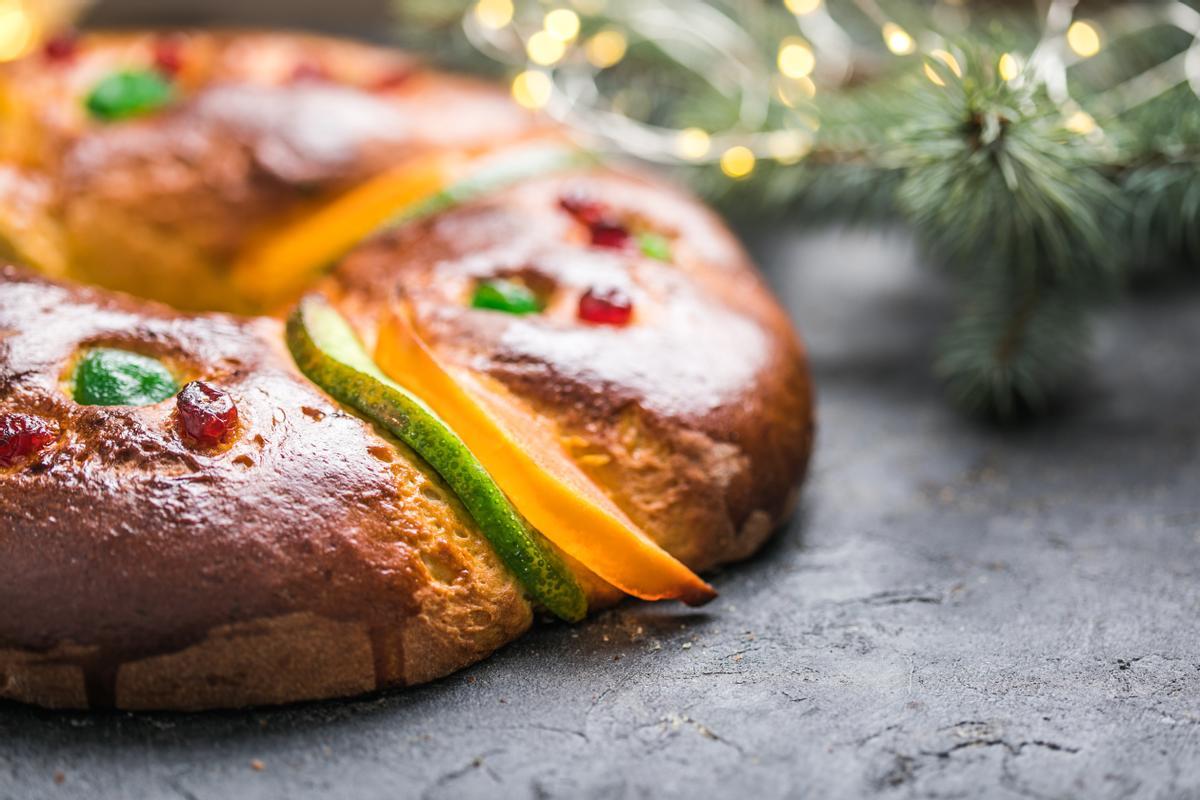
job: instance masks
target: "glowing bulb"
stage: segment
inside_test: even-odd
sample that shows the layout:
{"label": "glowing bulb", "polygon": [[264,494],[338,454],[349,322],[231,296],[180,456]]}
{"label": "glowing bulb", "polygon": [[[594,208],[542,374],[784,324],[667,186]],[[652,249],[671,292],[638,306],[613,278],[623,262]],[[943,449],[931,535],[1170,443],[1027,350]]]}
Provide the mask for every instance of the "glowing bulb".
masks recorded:
{"label": "glowing bulb", "polygon": [[1069,26],[1067,33],[1067,42],[1072,51],[1084,58],[1092,57],[1100,51],[1102,45],[1099,31],[1089,23],[1081,21],[1076,21]]}
{"label": "glowing bulb", "polygon": [[561,59],[565,53],[566,45],[559,39],[547,31],[543,30],[531,35],[526,45],[526,49],[529,59],[539,65],[547,66],[555,63]]}
{"label": "glowing bulb", "polygon": [[774,159],[781,164],[788,165],[796,163],[810,152],[812,146],[811,137],[801,131],[776,131],[768,136],[768,149]]}
{"label": "glowing bulb", "polygon": [[812,72],[815,66],[815,58],[813,53],[806,43],[795,37],[789,37],[781,43],[778,53],[777,60],[779,71],[788,78],[798,79],[806,77]]}
{"label": "glowing bulb", "polygon": [[578,35],[580,28],[580,18],[574,11],[564,8],[559,8],[548,12],[544,19],[544,30],[564,43],[572,42]]}
{"label": "glowing bulb", "polygon": [[585,46],[585,54],[589,62],[598,69],[604,69],[612,66],[624,59],[627,49],[627,40],[623,33],[617,30],[610,29],[598,32],[588,40]]}
{"label": "glowing bulb", "polygon": [[1020,75],[1023,67],[1019,57],[1011,53],[1004,53],[1000,58],[998,64],[998,71],[1001,78],[1006,81],[1013,81]]}
{"label": "glowing bulb", "polygon": [[902,27],[889,21],[882,27],[882,33],[886,46],[895,55],[909,55],[915,50],[915,41]]}
{"label": "glowing bulb", "polygon": [[474,9],[474,14],[478,23],[484,27],[491,29],[500,29],[508,25],[513,18],[514,10],[512,0],[479,0]]}
{"label": "glowing bulb", "polygon": [[551,96],[553,87],[549,76],[543,72],[535,70],[527,70],[517,75],[513,80],[511,88],[512,95],[518,104],[529,109],[538,109],[543,107],[548,103]]}
{"label": "glowing bulb", "polygon": [[783,0],[786,7],[793,15],[802,16],[811,13],[817,10],[821,4],[821,0]]}
{"label": "glowing bulb", "polygon": [[10,3],[5,5],[0,5],[0,61],[9,61],[24,55],[34,43],[37,34],[35,21],[21,3]]}
{"label": "glowing bulb", "polygon": [[745,146],[737,145],[727,149],[722,155],[720,161],[720,166],[725,175],[731,178],[738,179],[748,176],[755,168],[756,159],[752,151]]}
{"label": "glowing bulb", "polygon": [[956,58],[948,51],[939,49],[935,49],[929,54],[933,57],[943,62],[955,76],[961,78],[963,74],[962,70]]}
{"label": "glowing bulb", "polygon": [[[955,76],[961,78],[962,74],[961,68],[953,55],[946,50],[936,49],[930,52],[930,57],[942,62]],[[937,86],[945,86],[945,82],[939,73],[929,62],[924,65],[924,71],[927,78]]]}
{"label": "glowing bulb", "polygon": [[1065,122],[1065,127],[1072,132],[1081,135],[1085,135],[1094,131],[1097,126],[1093,117],[1085,111],[1079,110],[1070,115]]}
{"label": "glowing bulb", "polygon": [[683,158],[691,160],[697,160],[704,157],[708,153],[711,143],[709,134],[701,129],[692,127],[682,130],[676,135],[675,147],[676,153]]}

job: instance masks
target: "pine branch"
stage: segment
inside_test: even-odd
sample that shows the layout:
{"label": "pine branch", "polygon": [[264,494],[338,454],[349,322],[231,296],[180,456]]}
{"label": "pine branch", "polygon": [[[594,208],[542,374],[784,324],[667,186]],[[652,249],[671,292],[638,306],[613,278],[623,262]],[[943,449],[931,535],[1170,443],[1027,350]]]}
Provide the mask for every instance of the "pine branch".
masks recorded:
{"label": "pine branch", "polygon": [[[1090,309],[1113,294],[1131,271],[1171,264],[1200,264],[1200,101],[1186,84],[1128,108],[1128,98],[1106,90],[1185,52],[1193,40],[1180,30],[1159,26],[1108,44],[1103,55],[1071,68],[1067,87],[1077,106],[1052,102],[1032,80],[1005,81],[996,73],[1001,52],[1031,53],[1041,33],[1039,19],[1001,4],[972,7],[972,28],[953,37],[941,30],[943,46],[955,51],[951,60],[881,57],[854,64],[853,80],[832,92],[820,87],[813,101],[791,98],[800,108],[773,107],[767,127],[816,119],[811,151],[800,163],[783,165],[761,158],[750,180],[731,181],[714,165],[679,168],[692,184],[734,216],[774,212],[794,224],[902,221],[914,230],[930,257],[958,281],[963,304],[942,342],[935,369],[956,401],[969,408],[1004,415],[1045,408],[1086,358]],[[626,113],[669,129],[740,130],[738,98],[714,92],[651,42],[632,47],[620,65],[599,75],[604,95],[621,97]],[[781,6],[749,0],[713,0],[770,54],[792,22]],[[433,32],[436,52],[461,57],[458,17],[465,0],[404,0],[402,10],[423,9],[440,21],[413,28]],[[878,19],[861,13],[862,4],[827,1],[826,8],[861,42],[879,38]],[[886,15],[913,30],[938,31],[938,19],[923,5],[880,0]],[[1095,121],[1085,115],[1065,129],[1073,109],[1081,107],[1096,113]],[[590,24],[620,26],[621,19],[601,15]],[[620,14],[621,3],[609,3],[604,13]]]}
{"label": "pine branch", "polygon": [[1027,412],[1042,413],[1048,408],[1054,391],[1065,385],[1085,364],[1090,337],[1087,312],[1070,292],[1054,289],[1035,281],[1013,280],[993,279],[969,285],[959,316],[942,336],[935,371],[945,382],[951,398],[963,408],[1004,418]]}

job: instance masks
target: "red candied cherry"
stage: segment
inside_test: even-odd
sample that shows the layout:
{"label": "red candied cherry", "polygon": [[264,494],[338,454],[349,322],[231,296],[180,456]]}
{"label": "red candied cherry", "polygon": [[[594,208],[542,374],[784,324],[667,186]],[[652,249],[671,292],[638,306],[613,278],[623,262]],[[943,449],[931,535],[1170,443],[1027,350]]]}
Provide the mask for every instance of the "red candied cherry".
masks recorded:
{"label": "red candied cherry", "polygon": [[560,207],[589,229],[590,243],[594,246],[615,249],[624,249],[631,244],[631,235],[627,227],[616,218],[605,204],[578,193],[573,193],[560,196]]}
{"label": "red candied cherry", "polygon": [[616,287],[597,288],[593,287],[581,296],[578,308],[578,317],[585,322],[615,326],[624,326],[630,322],[633,310],[633,299],[623,290]]}
{"label": "red candied cherry", "polygon": [[400,67],[388,71],[376,79],[371,86],[371,90],[378,92],[387,92],[395,90],[401,87],[410,81],[413,76],[414,72],[411,68],[406,68]]}
{"label": "red candied cherry", "polygon": [[604,220],[590,226],[591,242],[593,246],[615,249],[624,249],[630,245],[631,239],[630,233],[624,225],[610,221]]}
{"label": "red candied cherry", "polygon": [[0,467],[10,467],[20,459],[30,456],[52,443],[58,438],[59,432],[57,424],[39,417],[20,413],[0,413]]}
{"label": "red candied cherry", "polygon": [[569,214],[585,225],[590,225],[603,219],[607,214],[607,209],[605,205],[579,192],[573,192],[562,195],[559,200],[560,207]]}
{"label": "red candied cherry", "polygon": [[76,31],[68,30],[59,33],[46,40],[42,48],[43,55],[46,60],[57,63],[63,63],[73,60],[78,51],[79,40]]}
{"label": "red candied cherry", "polygon": [[155,68],[165,76],[173,78],[182,70],[184,61],[184,40],[177,36],[167,36],[157,40],[154,46],[153,60]]}
{"label": "red candied cherry", "polygon": [[228,393],[202,381],[192,381],[185,386],[176,398],[179,420],[185,435],[203,447],[214,447],[225,441],[238,426],[238,413],[235,403]]}

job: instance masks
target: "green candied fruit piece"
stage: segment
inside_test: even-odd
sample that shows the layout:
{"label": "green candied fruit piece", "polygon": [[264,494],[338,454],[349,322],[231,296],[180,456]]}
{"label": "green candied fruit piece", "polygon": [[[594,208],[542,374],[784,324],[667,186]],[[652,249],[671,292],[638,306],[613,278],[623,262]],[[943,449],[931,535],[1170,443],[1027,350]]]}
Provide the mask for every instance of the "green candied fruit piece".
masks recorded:
{"label": "green candied fruit piece", "polygon": [[672,259],[671,240],[661,235],[643,231],[637,238],[639,248],[644,256],[669,263]]}
{"label": "green candied fruit piece", "polygon": [[465,507],[504,564],[510,568],[533,598],[555,615],[567,621],[579,621],[587,612],[587,596],[566,563],[538,532],[531,528],[459,436],[419,398],[388,378],[370,358],[348,322],[321,295],[310,295],[302,300],[287,322],[287,343],[300,370],[338,401],[350,406],[408,446],[440,474]]}
{"label": "green candied fruit piece", "polygon": [[153,358],[123,350],[107,348],[97,348],[89,351],[81,358],[75,370],[73,380],[73,398],[80,405],[105,406],[145,406],[160,402],[176,395],[180,388],[174,377],[161,362]]}
{"label": "green candied fruit piece", "polygon": [[472,307],[480,309],[495,310],[513,314],[522,314],[535,313],[542,310],[542,306],[536,294],[522,283],[504,279],[493,279],[480,282],[476,287],[472,300]]}
{"label": "green candied fruit piece", "polygon": [[158,72],[151,70],[115,72],[101,79],[93,88],[86,98],[86,107],[93,117],[106,121],[120,120],[153,112],[168,105],[174,98],[174,89],[171,83]]}

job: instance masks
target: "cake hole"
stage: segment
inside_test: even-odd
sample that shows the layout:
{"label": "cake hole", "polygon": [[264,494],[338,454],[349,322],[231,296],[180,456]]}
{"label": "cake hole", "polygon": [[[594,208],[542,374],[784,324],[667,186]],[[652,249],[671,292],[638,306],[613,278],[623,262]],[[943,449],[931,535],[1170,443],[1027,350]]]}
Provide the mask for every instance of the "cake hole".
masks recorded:
{"label": "cake hole", "polygon": [[450,584],[454,582],[458,571],[445,563],[443,559],[432,553],[426,552],[421,552],[421,558],[433,579],[439,583],[446,584]]}
{"label": "cake hole", "polygon": [[427,499],[434,502],[444,504],[447,502],[444,494],[438,489],[431,485],[426,485],[421,488],[421,494]]}

